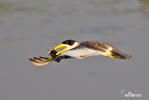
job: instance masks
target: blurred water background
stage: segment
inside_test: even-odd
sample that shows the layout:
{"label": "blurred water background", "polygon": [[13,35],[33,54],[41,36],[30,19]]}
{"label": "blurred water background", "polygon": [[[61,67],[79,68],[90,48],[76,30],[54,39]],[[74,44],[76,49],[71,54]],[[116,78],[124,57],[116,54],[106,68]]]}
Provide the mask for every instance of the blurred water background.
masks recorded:
{"label": "blurred water background", "polygon": [[[122,98],[120,92],[122,89],[135,90],[139,91],[144,95],[140,100],[145,100],[149,99],[148,92],[149,94],[149,86],[148,88],[149,81],[148,77],[149,63],[148,65],[149,49],[149,0],[0,0],[0,100],[121,100],[125,100],[128,98]],[[133,55],[132,59],[128,61],[114,60],[107,57],[97,56],[99,57],[91,57],[81,60],[71,59],[73,60],[63,60],[60,64],[54,63],[54,62],[46,66],[39,68],[31,64],[28,60],[29,57],[40,56],[48,56],[47,50],[67,39],[72,39],[80,41],[91,40],[105,41],[111,43],[123,51]],[[141,98],[134,98],[139,99]]]}

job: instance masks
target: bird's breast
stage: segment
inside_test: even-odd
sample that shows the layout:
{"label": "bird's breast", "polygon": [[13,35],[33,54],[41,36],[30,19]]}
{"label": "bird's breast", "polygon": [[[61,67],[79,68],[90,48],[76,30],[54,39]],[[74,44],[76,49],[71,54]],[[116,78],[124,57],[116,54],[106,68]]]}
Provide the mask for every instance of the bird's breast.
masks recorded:
{"label": "bird's breast", "polygon": [[86,56],[84,57],[91,56],[104,55],[105,55],[105,52],[104,52],[97,50],[90,49],[86,48],[80,48],[82,49],[69,50],[62,53],[62,55],[68,55],[72,57],[79,58],[77,59],[82,59],[82,57],[83,57]]}

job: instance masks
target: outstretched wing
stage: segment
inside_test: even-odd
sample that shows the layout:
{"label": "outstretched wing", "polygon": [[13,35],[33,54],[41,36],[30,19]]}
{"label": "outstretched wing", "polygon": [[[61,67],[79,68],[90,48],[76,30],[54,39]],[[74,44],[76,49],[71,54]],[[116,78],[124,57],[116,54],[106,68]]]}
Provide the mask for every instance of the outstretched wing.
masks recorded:
{"label": "outstretched wing", "polygon": [[48,64],[54,60],[53,58],[44,57],[40,57],[38,58],[34,57],[33,60],[31,57],[29,60],[31,63],[37,66],[43,66]]}
{"label": "outstretched wing", "polygon": [[83,41],[85,42],[81,42],[80,45],[73,49],[84,48],[88,48],[96,50],[99,50],[105,52],[108,48],[109,47],[115,48],[115,49],[117,48],[112,45],[104,42],[94,41]]}

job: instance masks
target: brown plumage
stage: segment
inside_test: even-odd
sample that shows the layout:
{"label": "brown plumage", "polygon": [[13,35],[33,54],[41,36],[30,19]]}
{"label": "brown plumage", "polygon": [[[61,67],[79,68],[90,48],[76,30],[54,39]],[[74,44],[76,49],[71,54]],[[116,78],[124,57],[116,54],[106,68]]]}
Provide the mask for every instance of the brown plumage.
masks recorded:
{"label": "brown plumage", "polygon": [[83,41],[85,42],[81,42],[79,47],[86,47],[92,49],[98,50],[105,51],[107,50],[109,46],[113,48],[117,48],[112,45],[104,42],[98,41]]}
{"label": "brown plumage", "polygon": [[126,54],[117,49],[114,49],[110,52],[112,52],[112,56],[120,57],[118,58],[120,59],[130,59],[131,57],[131,55]]}
{"label": "brown plumage", "polygon": [[79,46],[74,49],[79,48],[85,48],[86,47],[91,49],[98,50],[105,52],[109,49],[109,47],[113,49],[111,51],[112,55],[111,53],[112,56],[111,57],[115,59],[130,59],[131,57],[131,55],[126,54],[117,49],[116,47],[108,43],[103,42],[99,41],[83,41],[85,42],[81,42]]}
{"label": "brown plumage", "polygon": [[50,52],[51,58],[47,57],[42,57],[40,56],[39,58],[35,57],[33,59],[31,58],[30,57],[29,61],[32,62],[32,64],[39,66],[43,66],[48,64],[52,61],[55,60],[56,56],[57,57],[56,53],[58,53],[54,50]]}

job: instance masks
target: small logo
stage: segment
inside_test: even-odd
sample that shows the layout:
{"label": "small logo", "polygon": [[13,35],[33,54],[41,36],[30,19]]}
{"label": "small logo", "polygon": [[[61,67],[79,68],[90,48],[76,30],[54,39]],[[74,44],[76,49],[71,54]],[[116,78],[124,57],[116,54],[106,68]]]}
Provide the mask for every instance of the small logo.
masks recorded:
{"label": "small logo", "polygon": [[142,93],[136,90],[131,90],[133,91],[127,90],[122,89],[121,92],[121,97],[135,98],[139,98],[143,97]]}

